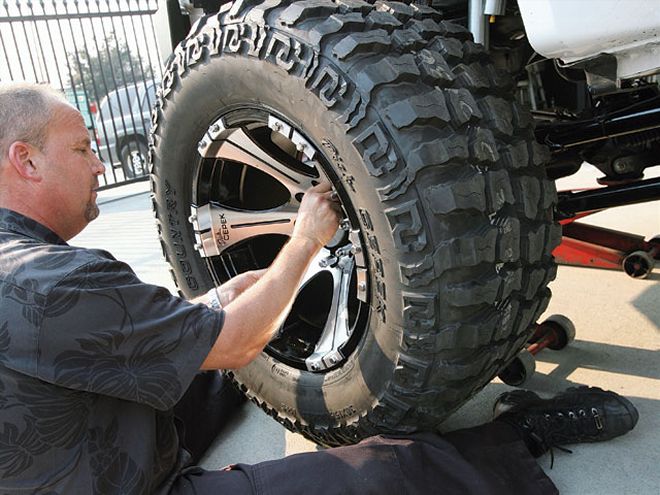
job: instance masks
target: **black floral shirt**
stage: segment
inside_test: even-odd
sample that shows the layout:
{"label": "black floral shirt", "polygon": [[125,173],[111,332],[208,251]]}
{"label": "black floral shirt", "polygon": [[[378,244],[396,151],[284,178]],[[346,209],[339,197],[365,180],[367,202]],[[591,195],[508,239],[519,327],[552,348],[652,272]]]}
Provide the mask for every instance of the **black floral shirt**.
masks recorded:
{"label": "black floral shirt", "polygon": [[0,493],[75,494],[133,494],[166,493],[177,472],[189,460],[186,452],[180,448],[171,410],[188,387],[216,339],[222,325],[224,314],[170,295],[166,289],[142,283],[127,265],[117,261],[108,252],[70,246],[46,227],[16,212],[0,208]]}

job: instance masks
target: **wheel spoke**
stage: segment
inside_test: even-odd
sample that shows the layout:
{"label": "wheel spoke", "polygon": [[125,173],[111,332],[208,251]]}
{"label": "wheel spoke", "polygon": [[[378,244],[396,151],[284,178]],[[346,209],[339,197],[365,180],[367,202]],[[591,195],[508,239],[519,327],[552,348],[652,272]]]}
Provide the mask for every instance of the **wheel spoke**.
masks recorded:
{"label": "wheel spoke", "polygon": [[312,186],[314,178],[301,173],[293,169],[271,153],[263,148],[246,133],[243,128],[232,130],[221,133],[222,138],[214,142],[214,145],[204,149],[203,155],[206,159],[212,157],[237,162],[257,169],[271,176],[285,186],[290,192],[292,196],[305,191]]}
{"label": "wheel spoke", "polygon": [[323,260],[327,259],[330,255],[330,251],[326,248],[322,248],[313,259],[309,265],[307,270],[300,284],[299,291],[303,289],[307,284],[311,280],[321,273],[328,271],[330,272],[334,269],[322,266]]}
{"label": "wheel spoke", "polygon": [[333,290],[331,307],[321,335],[315,347],[314,353],[305,360],[307,368],[311,371],[318,371],[329,368],[342,361],[344,357],[339,349],[349,338],[351,334],[351,329],[349,325],[348,306],[351,277],[355,264],[353,258],[343,256],[335,266],[326,270],[332,274],[333,282]]}
{"label": "wheel spoke", "polygon": [[214,203],[210,203],[201,207],[194,209],[191,219],[198,239],[198,248],[204,257],[219,255],[232,246],[245,240],[264,235],[273,234],[291,235],[297,214],[297,208],[288,203],[275,209],[254,211],[239,210],[227,208]]}

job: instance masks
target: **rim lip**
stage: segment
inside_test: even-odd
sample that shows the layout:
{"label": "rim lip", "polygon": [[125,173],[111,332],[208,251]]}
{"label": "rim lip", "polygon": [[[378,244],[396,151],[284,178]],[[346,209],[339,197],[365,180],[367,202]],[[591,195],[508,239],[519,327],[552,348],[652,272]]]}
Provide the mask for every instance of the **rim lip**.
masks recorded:
{"label": "rim lip", "polygon": [[[370,283],[370,268],[367,252],[367,246],[359,221],[359,216],[337,174],[323,150],[313,138],[291,119],[281,112],[266,105],[259,105],[252,102],[241,104],[234,104],[226,107],[209,120],[209,125],[202,127],[200,140],[209,130],[213,124],[228,116],[242,111],[253,110],[258,115],[265,114],[276,118],[286,123],[303,136],[313,147],[316,153],[315,159],[320,167],[319,172],[329,180],[338,192],[342,201],[342,206],[352,225],[357,227],[359,241],[363,254],[367,284],[365,301],[358,301],[359,309],[352,326],[354,330],[348,339],[336,349],[346,350],[344,357],[334,365],[318,370],[309,370],[305,364],[305,358],[298,358],[293,360],[284,355],[269,344],[264,348],[264,352],[281,363],[301,371],[321,375],[342,367],[356,351],[367,335],[372,309],[370,303],[371,296]],[[202,191],[199,181],[206,160],[219,160],[215,158],[207,158],[200,156],[195,147],[194,159],[191,164],[193,178],[191,187],[192,197],[192,203],[199,205],[212,201],[212,197],[200,198]],[[203,259],[206,268],[216,286],[221,283],[210,257]],[[261,118],[245,119],[238,126],[236,122],[226,128],[230,129],[244,125],[259,123],[266,127],[268,123]],[[357,264],[352,269],[357,271]],[[289,320],[290,312],[285,321]]]}

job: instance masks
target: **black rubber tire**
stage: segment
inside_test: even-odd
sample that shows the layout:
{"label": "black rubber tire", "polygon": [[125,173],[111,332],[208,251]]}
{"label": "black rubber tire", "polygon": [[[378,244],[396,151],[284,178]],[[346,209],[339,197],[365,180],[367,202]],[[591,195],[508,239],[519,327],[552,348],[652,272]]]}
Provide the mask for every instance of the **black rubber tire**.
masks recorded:
{"label": "black rubber tire", "polygon": [[548,346],[549,349],[557,351],[562,350],[575,340],[576,334],[576,329],[574,323],[567,317],[561,314],[553,314],[544,320],[544,321],[541,325],[546,326],[548,325],[554,328],[555,332],[557,332],[559,338],[553,343]]}
{"label": "black rubber tire", "polygon": [[645,251],[639,250],[631,253],[626,256],[623,261],[622,264],[623,271],[630,277],[636,279],[645,279],[653,272],[655,265],[655,261],[651,255]]}
{"label": "black rubber tire", "polygon": [[[120,150],[120,163],[126,179],[131,179],[142,176],[147,175],[148,149],[147,144],[140,139],[138,139],[125,143]],[[132,152],[137,152],[143,160],[144,171],[135,170],[132,161],[133,159],[131,155]]]}
{"label": "black rubber tire", "polygon": [[508,385],[516,387],[520,387],[529,382],[535,372],[536,367],[535,362],[535,357],[526,349],[519,352],[517,356],[506,366],[499,372],[498,377],[501,381]]}
{"label": "black rubber tire", "polygon": [[495,70],[483,48],[473,43],[463,27],[443,21],[432,8],[385,2],[372,5],[354,0],[264,1],[239,1],[199,25],[176,49],[167,67],[155,109],[150,146],[154,205],[164,251],[183,296],[193,297],[213,285],[204,262],[195,252],[193,232],[188,220],[192,182],[191,158],[197,155],[197,143],[222,110],[240,102],[256,102],[289,117],[326,155],[338,175],[336,185],[359,212],[369,262],[371,317],[367,334],[344,366],[322,375],[290,368],[264,353],[248,366],[232,374],[247,395],[286,427],[324,445],[348,444],[378,432],[405,432],[436,429],[441,421],[484,386],[521,350],[551,295],[547,286],[557,272],[551,253],[560,240],[560,228],[551,220],[556,198],[555,184],[545,178],[543,165],[548,153],[534,141],[532,116],[513,101],[511,80]]}

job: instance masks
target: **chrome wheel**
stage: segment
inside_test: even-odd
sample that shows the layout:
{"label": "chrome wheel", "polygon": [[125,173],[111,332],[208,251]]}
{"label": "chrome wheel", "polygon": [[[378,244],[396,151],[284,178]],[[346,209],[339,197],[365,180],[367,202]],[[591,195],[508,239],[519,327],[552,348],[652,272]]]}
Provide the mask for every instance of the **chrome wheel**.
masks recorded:
{"label": "chrome wheel", "polygon": [[242,108],[223,115],[210,126],[199,143],[190,219],[196,235],[196,248],[205,261],[217,285],[240,273],[269,266],[292,232],[304,191],[323,180],[331,181],[339,194],[346,217],[336,235],[318,254],[305,274],[292,310],[277,336],[267,347],[266,352],[288,365],[311,372],[324,372],[341,365],[352,353],[364,332],[368,315],[368,277],[363,245],[356,214],[331,167],[320,149],[283,117],[260,109]]}

